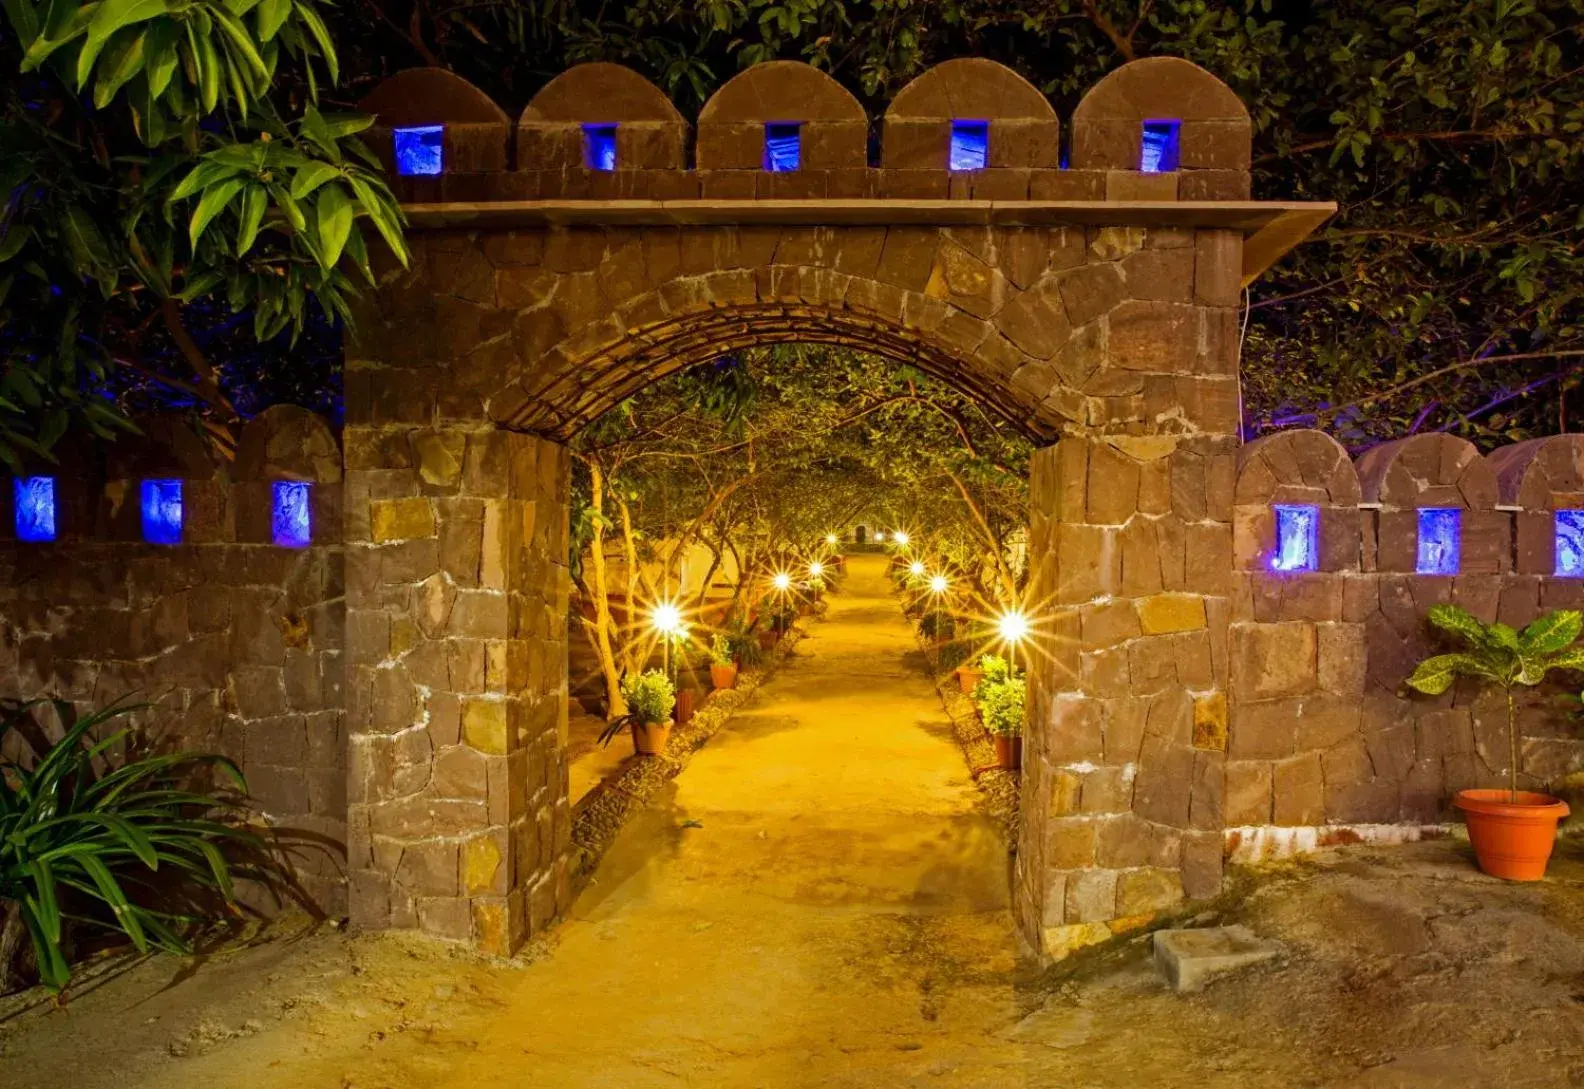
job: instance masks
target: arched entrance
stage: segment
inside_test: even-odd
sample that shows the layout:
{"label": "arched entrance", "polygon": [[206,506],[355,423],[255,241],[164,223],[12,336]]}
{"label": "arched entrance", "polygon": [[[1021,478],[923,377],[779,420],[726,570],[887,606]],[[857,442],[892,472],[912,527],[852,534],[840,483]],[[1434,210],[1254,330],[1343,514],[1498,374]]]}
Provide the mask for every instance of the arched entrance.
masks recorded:
{"label": "arched entrance", "polygon": [[[749,69],[722,88],[699,117],[696,170],[681,170],[687,127],[657,90],[615,65],[584,65],[550,83],[514,129],[490,102],[445,72],[403,73],[371,96],[384,140],[403,127],[444,125],[445,173],[403,182],[414,231],[410,269],[389,269],[347,355],[346,504],[352,916],[366,926],[410,926],[509,952],[567,904],[566,647],[567,437],[644,383],[739,347],[792,340],[841,344],[912,362],[990,404],[1046,446],[1034,457],[1030,518],[1034,597],[1050,644],[1033,669],[1015,903],[1029,948],[1053,956],[1219,887],[1232,490],[1237,424],[1237,291],[1330,210],[1205,197],[1247,195],[1248,115],[1213,77],[1179,60],[1129,64],[1093,89],[1075,117],[1074,170],[1056,168],[1057,119],[1034,89],[987,61],[952,62],[920,77],[887,113],[882,167],[866,163],[863,110],[826,75],[785,61]],[[1172,115],[1183,145],[1178,170],[1139,170],[1144,119]],[[978,169],[947,170],[947,146],[966,102],[978,110],[990,151]],[[786,171],[765,157],[792,117],[800,158]],[[614,170],[587,155],[610,131]]]}

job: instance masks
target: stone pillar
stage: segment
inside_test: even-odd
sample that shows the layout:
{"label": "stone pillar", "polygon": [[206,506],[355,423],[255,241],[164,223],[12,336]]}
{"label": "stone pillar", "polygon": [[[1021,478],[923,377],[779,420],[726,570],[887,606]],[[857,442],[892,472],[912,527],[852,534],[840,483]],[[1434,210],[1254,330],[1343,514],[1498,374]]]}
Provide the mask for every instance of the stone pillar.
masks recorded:
{"label": "stone pillar", "polygon": [[1237,445],[1235,304],[1241,251],[1235,233],[1200,231],[1173,276],[1142,275],[1162,263],[1146,243],[1138,276],[1125,268],[1126,288],[1147,296],[1120,299],[1103,318],[1106,335],[1072,341],[1092,352],[1099,389],[1136,392],[1137,408],[1128,418],[1089,416],[1090,426],[1037,453],[1031,466],[1031,611],[1042,634],[1032,661],[1017,894],[1020,924],[1027,943],[1050,959],[1145,923],[1183,897],[1207,897],[1220,891],[1227,708],[1227,640],[1232,567],[1231,509]]}
{"label": "stone pillar", "polygon": [[413,927],[504,955],[547,924],[567,898],[568,792],[565,761],[568,459],[564,448],[536,437],[488,428],[347,428],[348,668],[351,913],[361,927]]}

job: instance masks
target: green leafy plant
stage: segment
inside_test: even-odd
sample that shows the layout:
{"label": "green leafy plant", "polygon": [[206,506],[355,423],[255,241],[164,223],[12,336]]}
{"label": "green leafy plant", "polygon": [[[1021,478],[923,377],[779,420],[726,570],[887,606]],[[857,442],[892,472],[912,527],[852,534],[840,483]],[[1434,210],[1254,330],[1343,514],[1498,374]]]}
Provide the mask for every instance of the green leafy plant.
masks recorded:
{"label": "green leafy plant", "polygon": [[51,702],[66,730],[54,744],[41,744],[42,731],[32,716],[43,700],[0,707],[0,743],[18,739],[28,758],[0,759],[0,901],[15,906],[32,942],[42,983],[58,996],[72,978],[63,947],[67,922],[102,927],[125,935],[141,953],[156,948],[177,953],[189,950],[181,929],[205,921],[199,916],[162,911],[156,906],[193,889],[217,892],[227,904],[234,899],[232,869],[225,847],[262,848],[261,840],[241,826],[242,796],[201,793],[184,786],[198,771],[214,768],[245,793],[245,781],[234,763],[220,756],[181,752],[114,760],[111,755],[130,741],[131,729],[106,733],[105,727],[142,706],[120,702],[77,717],[70,703]]}
{"label": "green leafy plant", "polygon": [[924,638],[932,640],[948,638],[954,633],[954,624],[951,616],[947,613],[937,610],[930,610],[922,615],[917,622],[917,626],[920,633]]}
{"label": "green leafy plant", "polygon": [[1011,663],[1005,658],[998,655],[986,654],[980,658],[979,665],[981,676],[974,688],[972,698],[977,702],[982,698],[982,694],[988,687],[1003,683],[1012,677]]}
{"label": "green leafy plant", "polygon": [[735,665],[736,643],[726,632],[719,632],[713,636],[709,650],[710,661],[712,665],[721,666]]}
{"label": "green leafy plant", "polygon": [[1505,693],[1507,734],[1509,743],[1509,797],[1517,801],[1518,745],[1514,689],[1537,686],[1554,670],[1584,670],[1584,647],[1574,646],[1584,626],[1584,617],[1574,610],[1555,610],[1544,614],[1519,631],[1501,622],[1486,624],[1458,605],[1433,605],[1427,616],[1433,625],[1462,639],[1469,646],[1467,651],[1435,655],[1422,661],[1406,681],[1409,687],[1432,696],[1446,692],[1458,678],[1465,677],[1500,688]]}
{"label": "green leafy plant", "polygon": [[662,670],[650,669],[634,676],[622,678],[620,688],[629,711],[607,725],[599,738],[601,744],[606,745],[627,726],[651,726],[665,723],[670,720],[676,701],[676,687]]}
{"label": "green leafy plant", "polygon": [[1009,675],[995,682],[981,681],[975,690],[975,699],[986,729],[993,734],[1009,736],[1021,734],[1023,728],[1026,696],[1026,685],[1023,676],[1014,677]]}

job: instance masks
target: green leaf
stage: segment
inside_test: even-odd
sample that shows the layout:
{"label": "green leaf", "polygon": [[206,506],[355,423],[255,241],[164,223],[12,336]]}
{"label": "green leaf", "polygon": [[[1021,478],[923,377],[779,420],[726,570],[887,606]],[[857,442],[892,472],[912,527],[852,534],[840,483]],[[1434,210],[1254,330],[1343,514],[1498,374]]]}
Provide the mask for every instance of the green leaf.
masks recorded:
{"label": "green leaf", "polygon": [[114,46],[106,55],[106,63],[102,67],[94,93],[95,108],[104,109],[126,83],[143,70],[146,60],[145,48],[146,32],[140,32],[134,35],[119,35]]}
{"label": "green leaf", "polygon": [[238,233],[236,255],[240,257],[245,256],[251,249],[259,231],[268,203],[268,192],[262,184],[253,184],[248,187],[243,198],[241,221]]}
{"label": "green leaf", "polygon": [[353,223],[354,211],[351,201],[339,185],[323,188],[317,199],[317,226],[321,249],[319,259],[322,266],[327,270],[334,267],[340,257]]}
{"label": "green leaf", "polygon": [[1439,604],[1431,607],[1428,612],[1428,618],[1431,624],[1448,632],[1459,635],[1476,645],[1482,645],[1485,640],[1486,629],[1484,624],[1461,606],[1449,604]]}
{"label": "green leaf", "polygon": [[31,228],[18,223],[12,223],[6,233],[0,236],[0,262],[9,261],[17,255],[32,236]]}
{"label": "green leaf", "polygon": [[1419,663],[1406,682],[1409,687],[1429,695],[1440,695],[1447,691],[1459,676],[1491,678],[1493,673],[1478,658],[1469,654],[1455,653],[1434,656]]}
{"label": "green leaf", "polygon": [[321,185],[342,173],[342,168],[333,164],[316,161],[296,173],[290,188],[290,195],[297,200],[301,200],[310,194]]}
{"label": "green leaf", "polygon": [[1574,610],[1552,610],[1541,616],[1522,629],[1518,636],[1520,649],[1526,654],[1548,655],[1560,651],[1574,643],[1584,629],[1584,615]]}
{"label": "green leaf", "polygon": [[145,78],[151,99],[158,100],[166,91],[179,65],[178,43],[179,39],[179,30],[172,20],[160,20],[149,27],[144,47],[145,60]]}
{"label": "green leaf", "polygon": [[292,10],[292,0],[261,0],[256,9],[257,29],[259,41],[267,43],[272,40],[290,15]]}
{"label": "green leaf", "polygon": [[87,35],[77,61],[76,72],[76,86],[80,90],[86,86],[100,52],[113,35],[124,28],[167,13],[169,9],[169,0],[102,0],[87,27]]}
{"label": "green leaf", "polygon": [[246,180],[241,178],[231,178],[205,189],[197,207],[194,212],[189,225],[189,239],[192,250],[196,252],[198,243],[205,229],[211,221],[225,209],[232,199],[246,184]]}
{"label": "green leaf", "polygon": [[316,10],[302,0],[296,0],[294,7],[317,44],[325,62],[332,83],[339,82],[339,62],[327,28]]}

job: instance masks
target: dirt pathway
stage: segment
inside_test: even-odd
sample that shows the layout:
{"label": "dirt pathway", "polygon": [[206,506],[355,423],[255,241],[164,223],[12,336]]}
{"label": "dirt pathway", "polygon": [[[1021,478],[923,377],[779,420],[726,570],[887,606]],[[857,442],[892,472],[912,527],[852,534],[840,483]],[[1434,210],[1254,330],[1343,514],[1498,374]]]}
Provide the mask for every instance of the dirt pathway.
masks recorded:
{"label": "dirt pathway", "polygon": [[1077,960],[1066,983],[1019,987],[1005,893],[1005,848],[984,817],[930,686],[910,660],[915,646],[874,560],[858,559],[844,589],[789,663],[616,843],[567,921],[533,954],[503,963],[406,935],[347,936],[325,927],[202,958],[125,963],[62,1012],[0,1013],[0,1089],[609,1089],[861,1087],[955,1089],[1565,1089],[1584,1080],[1584,838],[1562,842],[1546,882],[1512,886],[1478,874],[1464,845],[1447,840],[1391,850],[1347,849],[1241,880],[1248,894],[1225,904],[1228,915],[1288,944],[1288,957],[1188,997],[1166,992],[1148,963],[1146,936]]}

